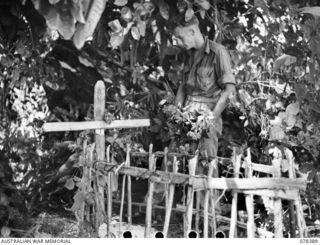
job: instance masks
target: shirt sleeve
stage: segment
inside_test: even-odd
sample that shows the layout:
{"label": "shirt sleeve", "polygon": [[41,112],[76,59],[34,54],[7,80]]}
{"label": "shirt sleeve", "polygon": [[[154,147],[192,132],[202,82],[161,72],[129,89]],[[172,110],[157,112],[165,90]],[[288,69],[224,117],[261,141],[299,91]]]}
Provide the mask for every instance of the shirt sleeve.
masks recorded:
{"label": "shirt sleeve", "polygon": [[224,47],[221,47],[216,54],[216,66],[218,78],[218,84],[222,87],[226,86],[224,85],[227,84],[236,84],[234,76],[232,70],[230,55]]}

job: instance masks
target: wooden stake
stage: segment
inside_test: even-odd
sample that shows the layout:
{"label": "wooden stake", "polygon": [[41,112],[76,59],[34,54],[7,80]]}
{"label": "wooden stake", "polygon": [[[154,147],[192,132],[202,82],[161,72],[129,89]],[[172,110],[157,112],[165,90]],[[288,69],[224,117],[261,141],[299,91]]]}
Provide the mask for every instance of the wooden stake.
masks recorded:
{"label": "wooden stake", "polygon": [[[184,183],[182,191],[183,192],[182,199],[182,203],[183,207],[186,207],[186,197],[187,187]],[[182,159],[182,173],[185,174],[186,170],[186,156],[183,156]],[[184,213],[183,218],[183,227],[185,231],[186,220],[186,216]]]}
{"label": "wooden stake", "polygon": [[[184,237],[186,237],[187,238],[190,231],[191,231],[192,225],[192,214],[194,197],[194,193],[193,186],[188,186],[187,200],[186,207],[186,214],[184,230]],[[195,175],[196,169],[196,167],[198,163],[198,154],[196,154],[196,156],[188,161],[189,171],[189,175],[191,176]]]}
{"label": "wooden stake", "polygon": [[[105,112],[105,86],[103,81],[99,80],[95,85],[94,94],[94,118],[97,122],[103,120]],[[97,173],[96,179],[97,183],[98,194],[97,199],[98,203],[97,204],[97,212],[96,216],[98,229],[104,221],[105,217],[104,189],[105,185],[103,176],[101,176]],[[104,161],[105,157],[105,132],[101,129],[97,129],[95,132],[95,139],[97,159],[99,161]]]}
{"label": "wooden stake", "polygon": [[[128,182],[127,190],[128,194],[127,196],[128,202],[127,213],[129,226],[130,225],[132,224],[132,187],[131,176],[127,176]],[[129,143],[127,146],[126,167],[130,167],[131,163],[130,162],[130,153],[131,149]]]}
{"label": "wooden stake", "polygon": [[[186,204],[186,193],[187,189],[185,184],[183,187],[183,200],[182,204],[185,208]],[[186,172],[186,157],[184,157],[186,156],[182,157],[182,173],[185,174]]]}
{"label": "wooden stake", "polygon": [[[88,164],[89,162],[88,175],[89,180],[88,182],[90,183],[90,187],[94,186],[94,181],[92,175],[92,167],[94,160],[94,156],[95,144],[93,144],[89,147],[88,152]],[[94,211],[96,210],[94,205],[92,205],[92,209],[90,212],[90,205],[89,208],[88,214],[89,216],[89,221],[92,221],[92,224],[94,224],[96,223],[95,216],[96,212]],[[91,215],[90,213],[91,211]]]}
{"label": "wooden stake", "polygon": [[[112,196],[113,190],[115,183],[116,177],[114,173],[112,172],[108,172],[107,177],[107,196],[108,194],[107,203],[107,227],[108,237],[110,237],[110,229],[112,218]],[[106,160],[109,164],[111,162],[110,151],[110,146],[111,148],[110,144],[107,148],[106,153]]]}
{"label": "wooden stake", "polygon": [[[277,198],[274,198],[274,217],[275,237],[278,238],[282,238],[283,236],[283,219],[282,206],[281,199]],[[273,177],[281,177],[281,168],[280,170],[282,159],[282,155],[281,151],[277,148],[275,148],[273,154],[273,158],[272,163],[276,171],[273,173]]]}
{"label": "wooden stake", "polygon": [[[289,201],[289,208],[290,214],[289,212],[290,226],[290,232],[291,238],[295,238],[296,236],[296,227],[295,210],[295,201]],[[295,177],[294,164],[292,152],[288,149],[285,149],[285,153],[287,161],[289,166],[289,171],[288,169],[290,179],[294,179]],[[299,223],[298,226],[299,228]],[[297,215],[298,217],[298,214]]]}
{"label": "wooden stake", "polygon": [[108,190],[107,193],[108,197],[107,202],[107,226],[108,236],[109,238],[111,234],[108,232],[110,232],[110,228],[112,219],[112,172],[109,172],[107,176],[107,186]]}
{"label": "wooden stake", "polygon": [[[88,179],[88,166],[83,166],[83,174],[81,183],[80,190],[85,193],[87,192]],[[82,202],[80,208],[80,210],[78,216],[81,219],[77,221],[83,222],[86,217],[86,221],[91,213],[87,213],[85,202]],[[85,162],[87,163],[89,159],[88,160],[87,147],[87,140],[84,140],[83,145],[83,150],[82,154],[81,154],[84,159]],[[87,181],[85,181],[86,179]]]}
{"label": "wooden stake", "polygon": [[110,157],[111,152],[110,154],[111,145],[108,145],[106,152],[106,159],[107,163],[111,163],[111,155]]}
{"label": "wooden stake", "polygon": [[290,238],[295,238],[296,236],[296,225],[295,210],[294,201],[289,201],[289,212],[290,228]]}
{"label": "wooden stake", "polygon": [[[230,227],[229,238],[233,238],[237,237],[237,226],[236,228],[237,220],[237,209],[238,197],[238,193],[234,191],[233,190],[232,195],[233,195],[231,211],[231,216]],[[234,171],[233,176],[234,174],[234,178],[239,178],[239,172],[241,165],[241,155],[239,154],[237,154],[235,147],[233,150],[233,155],[232,159]]]}
{"label": "wooden stake", "polygon": [[[118,191],[118,173],[114,173],[112,170],[111,175],[111,180],[112,192]],[[106,152],[106,162],[109,164],[115,165],[113,164],[115,163],[113,155],[111,155],[110,148],[111,150],[111,145],[108,145]]]}
{"label": "wooden stake", "polygon": [[98,183],[99,181],[97,174],[95,177],[94,186],[94,191],[95,205],[96,203],[95,210],[95,229],[98,230],[99,230],[99,228],[102,223],[101,214],[102,214],[100,198],[99,191]]}
{"label": "wooden stake", "polygon": [[[255,236],[255,229],[254,216],[254,212],[253,195],[251,194],[247,194],[245,195],[247,214],[248,214],[247,227],[247,234],[248,238],[254,238]],[[252,178],[253,174],[252,168],[251,155],[250,149],[248,147],[247,151],[247,155],[245,163],[246,164],[245,171],[245,176],[248,178]]]}
{"label": "wooden stake", "polygon": [[[299,233],[299,237],[302,238],[305,236],[305,227],[306,227],[302,209],[301,207],[302,205],[301,206],[300,194],[294,201],[290,201],[290,213],[291,229],[291,233],[293,238],[296,237],[295,230],[296,232],[296,222],[298,227]],[[294,162],[294,157],[292,153],[289,149],[285,149],[285,153],[289,166],[289,178],[294,179],[296,178]],[[296,214],[296,218],[295,220],[295,216]]]}
{"label": "wooden stake", "polygon": [[[208,213],[209,208],[209,204],[210,190],[206,190],[205,192],[203,212],[204,219],[203,223],[204,222],[203,226],[204,238],[208,238],[209,224],[209,211]],[[209,162],[208,174],[207,175],[208,179],[212,178],[213,170],[216,160],[213,160]],[[212,210],[214,211],[213,216],[213,222],[215,225],[215,207],[213,207]],[[216,227],[215,226],[213,233],[214,235],[216,231]]]}
{"label": "wooden stake", "polygon": [[[164,171],[167,172],[168,172],[168,147],[165,147],[164,151],[163,162]],[[165,184],[165,206],[168,207],[169,189],[169,188],[168,184]]]}
{"label": "wooden stake", "polygon": [[[94,156],[95,144],[87,145],[87,142],[85,142],[84,151],[85,151],[84,156],[86,164],[86,166],[84,166],[84,170],[86,167],[86,175],[84,172],[83,178],[86,178],[82,180],[85,183],[87,183],[86,190],[85,192],[90,191],[92,191],[93,184],[92,173],[92,165],[94,161]],[[95,224],[95,214],[92,209],[94,208],[94,204],[87,204],[85,207],[85,211],[86,221],[92,224]]]}
{"label": "wooden stake", "polygon": [[[166,207],[166,211],[164,225],[163,230],[164,238],[166,238],[168,234],[168,232],[170,221],[172,209],[173,201],[175,190],[175,186],[174,184],[170,184],[169,186],[169,190],[168,203]],[[177,173],[178,169],[178,164],[177,157],[174,157],[173,160],[173,173]]]}
{"label": "wooden stake", "polygon": [[308,237],[306,222],[305,223],[303,208],[302,209],[302,204],[300,195],[299,194],[296,200],[295,205],[297,214],[297,218],[299,216],[298,220],[299,230],[299,235],[301,238]]}
{"label": "wooden stake", "polygon": [[[154,182],[149,180],[149,185],[147,198],[146,217],[145,238],[150,238],[151,236],[152,215],[152,206],[154,187]],[[153,147],[152,143],[149,148],[149,170],[151,171],[155,171],[155,155],[152,153]]]}
{"label": "wooden stake", "polygon": [[197,213],[195,215],[195,230],[199,235],[199,230],[200,214],[200,210],[201,196],[203,191],[198,191],[194,194],[196,194],[196,207]]}
{"label": "wooden stake", "polygon": [[[217,231],[216,214],[215,209],[216,211],[216,201],[219,196],[219,191],[216,189],[212,190],[211,188],[210,192],[210,196],[209,200],[211,201],[211,214],[213,218],[212,219],[212,231],[213,237],[214,237]],[[213,164],[213,171],[212,176],[216,178],[219,178],[219,170],[218,161],[214,161]],[[214,178],[211,177],[208,181],[209,181]],[[218,202],[218,206],[220,207],[220,205]]]}
{"label": "wooden stake", "polygon": [[124,202],[125,190],[126,180],[127,176],[125,175],[123,175],[122,184],[121,190],[122,188],[121,195],[120,211],[119,224],[119,235],[121,232],[122,223],[123,211]]}

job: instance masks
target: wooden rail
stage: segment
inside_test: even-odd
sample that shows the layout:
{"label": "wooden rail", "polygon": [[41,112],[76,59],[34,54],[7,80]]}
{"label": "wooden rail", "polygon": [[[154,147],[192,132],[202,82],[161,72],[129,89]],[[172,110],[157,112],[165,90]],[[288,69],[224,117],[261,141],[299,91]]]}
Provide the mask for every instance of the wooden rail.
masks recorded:
{"label": "wooden rail", "polygon": [[[250,194],[265,195],[271,197],[277,197],[290,200],[294,200],[298,194],[298,190],[306,191],[306,179],[302,178],[293,179],[283,178],[252,178],[248,179],[230,178],[211,178],[209,181],[206,176],[191,176],[186,174],[166,172],[158,170],[152,171],[144,168],[132,167],[134,166],[128,167],[123,166],[118,171],[118,173],[144,179],[148,179],[154,182],[169,184],[178,184],[182,185],[185,184],[192,185],[195,190],[216,189],[226,190],[227,189],[232,189],[239,192]],[[115,170],[119,166],[97,162],[96,167],[97,169],[106,174],[111,171]]]}
{"label": "wooden rail", "polygon": [[[264,164],[252,163],[252,170],[255,171],[268,174],[273,174],[276,170],[273,166],[265,165]],[[168,158],[169,157],[176,157],[181,158],[183,157],[192,158],[196,155],[191,154],[179,153],[174,152],[171,152],[167,153]],[[232,163],[231,159],[230,158],[216,157],[216,158],[220,164],[227,165],[231,165]],[[131,156],[136,157],[148,157],[149,153],[147,152],[131,152]],[[164,157],[165,155],[165,153],[161,151],[159,151],[152,153],[157,157]],[[239,166],[242,167],[244,166]]]}

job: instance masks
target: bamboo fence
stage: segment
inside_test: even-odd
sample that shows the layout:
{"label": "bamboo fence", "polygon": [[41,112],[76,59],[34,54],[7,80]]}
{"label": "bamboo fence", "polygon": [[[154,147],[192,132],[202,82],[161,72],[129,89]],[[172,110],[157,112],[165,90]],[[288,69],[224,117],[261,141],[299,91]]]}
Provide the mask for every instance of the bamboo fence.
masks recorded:
{"label": "bamboo fence", "polygon": [[[157,209],[165,209],[165,216],[163,230],[164,237],[168,236],[172,212],[182,213],[184,217],[183,228],[184,237],[188,237],[189,232],[193,230],[200,231],[200,222],[203,218],[203,237],[215,237],[218,223],[225,223],[229,225],[229,237],[237,237],[237,228],[245,229],[248,237],[283,237],[283,218],[282,199],[289,200],[291,219],[290,232],[292,237],[298,236],[303,237],[307,236],[300,196],[300,191],[306,191],[306,180],[302,178],[296,178],[293,155],[289,150],[285,151],[286,159],[289,163],[289,178],[282,177],[281,164],[283,157],[281,151],[275,151],[272,166],[252,163],[250,149],[247,150],[245,158],[242,154],[237,154],[235,150],[232,159],[218,157],[211,161],[207,162],[208,168],[207,174],[196,175],[200,163],[198,153],[191,155],[171,152],[167,150],[154,152],[151,144],[148,152],[133,152],[128,145],[125,164],[115,165],[109,148],[105,148],[105,130],[113,128],[127,128],[146,127],[150,125],[149,119],[133,120],[117,120],[109,124],[103,121],[105,110],[105,89],[103,81],[98,81],[95,87],[94,102],[94,122],[45,123],[42,129],[46,132],[85,130],[91,129],[95,131],[95,146],[94,150],[84,143],[83,156],[86,162],[83,172],[80,188],[83,193],[88,192],[90,188],[94,189],[94,202],[83,202],[76,214],[80,222],[87,221],[92,223],[98,231],[102,224],[107,223],[107,236],[110,236],[110,229],[113,212],[113,204],[118,202],[113,200],[114,186],[118,175],[123,175],[120,206],[120,224],[124,213],[123,204],[127,204],[127,215],[129,227],[132,223],[132,206],[145,207],[146,212],[145,219],[145,237],[151,237],[152,219],[152,210]],[[254,220],[254,205],[253,196],[265,196],[274,200],[274,233],[256,227]],[[132,203],[132,186],[131,177],[148,180],[148,189],[146,203]],[[232,191],[232,197],[231,218],[216,214],[215,207],[219,191]],[[165,185],[165,206],[153,205],[153,196],[156,182]],[[244,194],[247,212],[247,219],[246,223],[239,221],[237,206],[239,193]],[[173,202],[176,189],[180,185],[187,189],[182,207],[173,208]],[[229,165],[233,165],[233,178],[227,178],[219,177],[218,170],[218,165]],[[148,169],[134,166],[134,158],[148,158]],[[271,177],[255,178],[253,174],[258,172],[273,176]],[[156,171],[156,160],[162,158],[163,168]],[[244,169],[245,178],[239,178],[240,169]],[[203,193],[203,207],[201,207],[202,200],[201,193]]]}

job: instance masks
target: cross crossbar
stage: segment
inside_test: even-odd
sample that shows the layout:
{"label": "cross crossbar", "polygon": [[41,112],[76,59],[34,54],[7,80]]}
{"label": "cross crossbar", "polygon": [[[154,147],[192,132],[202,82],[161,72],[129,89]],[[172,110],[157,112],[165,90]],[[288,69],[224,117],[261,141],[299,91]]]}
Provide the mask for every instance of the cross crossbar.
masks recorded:
{"label": "cross crossbar", "polygon": [[110,123],[104,122],[106,121],[96,121],[74,122],[54,122],[44,123],[43,127],[41,128],[46,132],[51,132],[72,131],[92,130],[95,129],[105,129],[126,128],[127,128],[150,127],[150,120],[148,119],[133,119],[131,120],[115,120]]}
{"label": "cross crossbar", "polygon": [[100,80],[96,83],[95,87],[94,96],[94,121],[74,122],[52,122],[44,123],[42,128],[44,132],[52,132],[71,131],[94,130],[114,129],[119,128],[128,128],[149,127],[150,125],[150,119],[142,119],[120,120],[115,120],[110,123],[108,123],[102,120],[104,115],[105,109],[105,87],[104,82]]}

